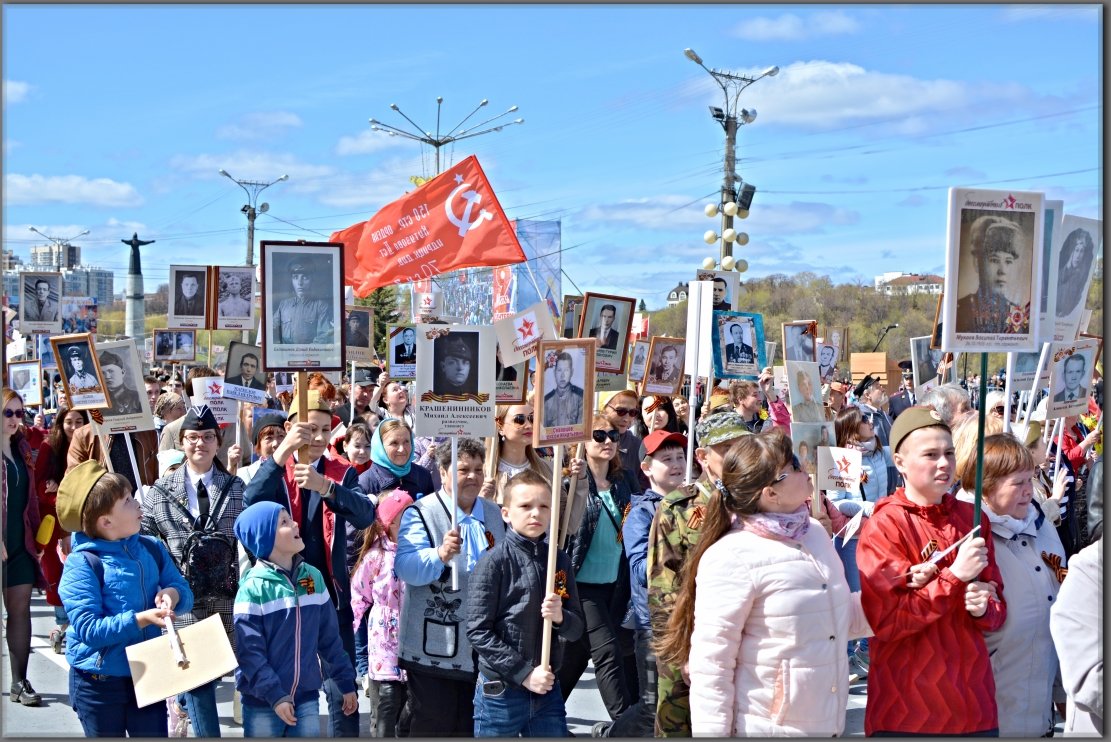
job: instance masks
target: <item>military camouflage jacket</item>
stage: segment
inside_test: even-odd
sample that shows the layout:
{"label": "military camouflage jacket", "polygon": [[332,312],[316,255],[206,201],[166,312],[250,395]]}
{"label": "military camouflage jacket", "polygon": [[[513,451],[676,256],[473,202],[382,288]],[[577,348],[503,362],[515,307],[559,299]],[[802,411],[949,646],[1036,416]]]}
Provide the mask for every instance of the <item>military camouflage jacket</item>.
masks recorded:
{"label": "military camouflage jacket", "polygon": [[711,491],[708,481],[700,480],[668,493],[660,503],[649,532],[647,564],[649,616],[654,635],[661,636],[677,596],[680,585],[680,570],[697,541]]}

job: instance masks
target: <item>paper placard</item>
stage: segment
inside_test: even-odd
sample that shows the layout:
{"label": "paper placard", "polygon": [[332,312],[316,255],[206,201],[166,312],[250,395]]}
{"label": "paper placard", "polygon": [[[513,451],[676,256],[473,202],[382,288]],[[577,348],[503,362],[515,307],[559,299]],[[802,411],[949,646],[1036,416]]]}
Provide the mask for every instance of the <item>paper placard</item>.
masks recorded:
{"label": "paper placard", "polygon": [[496,397],[495,364],[496,340],[492,326],[462,325],[451,326],[420,324],[415,329],[417,348],[416,379],[413,397],[414,433],[421,436],[465,436],[478,438],[496,435],[495,417]]}
{"label": "paper placard", "polygon": [[817,485],[819,489],[830,489],[846,491],[856,493],[859,489],[862,472],[862,453],[855,449],[818,446],[817,451]]}
{"label": "paper placard", "polygon": [[202,377],[193,379],[191,383],[192,390],[191,401],[195,406],[201,400],[210,408],[221,427],[235,423],[238,407],[238,403],[232,399],[224,398],[225,388],[222,377]]}
{"label": "paper placard", "polygon": [[713,354],[713,344],[709,340],[712,336],[713,311],[716,305],[713,301],[714,282],[710,280],[692,281],[688,286],[688,296],[686,328],[688,341],[685,348],[684,369],[693,376],[709,377],[712,372]]}
{"label": "paper placard", "polygon": [[558,339],[554,323],[545,303],[541,300],[522,311],[505,319],[497,321],[493,325],[497,337],[500,356],[503,364],[515,366],[535,356],[540,341]]}

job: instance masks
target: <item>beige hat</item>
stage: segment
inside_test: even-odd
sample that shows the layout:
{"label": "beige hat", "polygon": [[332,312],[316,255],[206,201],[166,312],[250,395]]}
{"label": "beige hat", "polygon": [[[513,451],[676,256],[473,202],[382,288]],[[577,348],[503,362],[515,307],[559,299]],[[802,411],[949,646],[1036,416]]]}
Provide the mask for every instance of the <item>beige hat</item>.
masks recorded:
{"label": "beige hat", "polygon": [[109,472],[96,460],[86,460],[67,472],[58,487],[56,502],[56,510],[61,527],[70,533],[82,530],[82,512],[89,493],[102,476]]}
{"label": "beige hat", "polygon": [[889,441],[892,453],[897,452],[900,444],[912,431],[927,427],[941,427],[950,432],[949,426],[945,424],[941,417],[933,408],[926,406],[912,406],[899,414],[891,428],[889,436]]}
{"label": "beige hat", "polygon": [[[332,415],[332,408],[328,401],[321,398],[319,390],[311,389],[307,392],[308,401],[307,399],[307,411],[321,411]],[[294,395],[287,414],[287,420],[294,420],[298,414],[299,410],[298,397]]]}

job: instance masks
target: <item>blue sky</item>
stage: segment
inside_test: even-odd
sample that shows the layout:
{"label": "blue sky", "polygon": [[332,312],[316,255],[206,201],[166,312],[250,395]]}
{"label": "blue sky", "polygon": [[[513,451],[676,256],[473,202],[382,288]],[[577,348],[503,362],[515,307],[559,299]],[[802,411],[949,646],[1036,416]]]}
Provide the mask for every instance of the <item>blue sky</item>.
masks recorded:
{"label": "blue sky", "polygon": [[79,240],[86,262],[115,270],[122,291],[130,234],[158,241],[143,252],[147,291],[167,279],[169,263],[242,264],[246,248],[245,193],[216,170],[249,180],[290,179],[263,192],[271,210],[256,221],[256,239],[318,239],[368,217],[410,188],[409,175],[433,175],[432,150],[370,131],[370,116],[403,128],[407,123],[388,107],[394,102],[425,129],[435,129],[436,95],[444,98],[442,129],[447,130],[486,97],[490,103],[471,123],[517,105],[525,124],[443,148],[449,164],[476,153],[510,218],[561,219],[564,270],[581,289],[643,297],[653,309],[715,249],[702,242],[703,231],[720,226],[702,213],[721,188],[724,134],[707,109],[722,104],[722,93],[708,74],[682,55],[691,46],[710,66],[751,74],[777,64],[782,71],[747,88],[740,104],[759,113],[738,135],[738,173],[758,188],[749,218],[740,223],[751,239],[734,253],[748,260],[750,277],[807,270],[867,284],[881,271],[943,272],[947,187],[964,185],[1038,191],[1065,201],[1066,212],[1102,217],[1101,6],[674,5],[572,6],[3,6],[4,120],[4,246],[24,256],[38,240],[28,226],[60,238],[91,230]]}

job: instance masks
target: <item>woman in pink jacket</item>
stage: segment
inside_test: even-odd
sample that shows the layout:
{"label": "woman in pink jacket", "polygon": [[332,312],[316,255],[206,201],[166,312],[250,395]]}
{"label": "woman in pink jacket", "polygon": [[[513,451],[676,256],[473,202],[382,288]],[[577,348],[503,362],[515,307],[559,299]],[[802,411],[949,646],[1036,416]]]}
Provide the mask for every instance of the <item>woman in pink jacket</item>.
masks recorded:
{"label": "woman in pink jacket", "polygon": [[872,634],[861,609],[859,593],[850,593],[840,561],[828,534],[810,515],[809,502],[814,490],[809,476],[801,471],[788,439],[779,429],[739,439],[728,452],[699,540],[661,646],[661,659],[689,667],[692,730],[695,736],[839,736],[844,730],[849,675],[846,647],[847,640]]}

